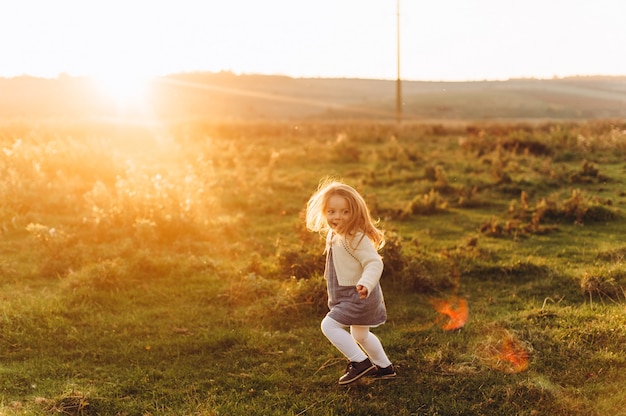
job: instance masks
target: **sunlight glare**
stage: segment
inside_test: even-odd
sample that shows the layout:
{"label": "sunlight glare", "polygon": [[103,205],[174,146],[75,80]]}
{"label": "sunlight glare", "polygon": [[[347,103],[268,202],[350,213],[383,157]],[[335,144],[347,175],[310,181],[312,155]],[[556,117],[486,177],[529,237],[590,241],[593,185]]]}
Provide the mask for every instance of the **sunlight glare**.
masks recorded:
{"label": "sunlight glare", "polygon": [[100,95],[107,100],[113,103],[118,110],[140,110],[144,108],[147,103],[148,95],[149,91],[150,77],[144,75],[111,71],[95,74],[90,77],[95,81],[97,89]]}

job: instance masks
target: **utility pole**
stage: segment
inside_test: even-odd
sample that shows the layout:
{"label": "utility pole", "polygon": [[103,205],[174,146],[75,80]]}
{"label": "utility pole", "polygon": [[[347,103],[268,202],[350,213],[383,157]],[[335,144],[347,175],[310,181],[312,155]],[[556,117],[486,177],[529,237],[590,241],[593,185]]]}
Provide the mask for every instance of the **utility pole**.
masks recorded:
{"label": "utility pole", "polygon": [[397,0],[397,71],[396,94],[396,119],[399,124],[402,120],[402,101],[401,86],[400,63],[400,0]]}

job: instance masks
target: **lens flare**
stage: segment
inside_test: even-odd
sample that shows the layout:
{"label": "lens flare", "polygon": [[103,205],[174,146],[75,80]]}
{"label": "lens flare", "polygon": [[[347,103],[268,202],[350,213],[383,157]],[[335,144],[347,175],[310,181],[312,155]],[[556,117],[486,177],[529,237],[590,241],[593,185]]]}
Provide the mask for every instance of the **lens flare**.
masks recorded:
{"label": "lens flare", "polygon": [[462,328],[466,323],[469,316],[469,308],[466,299],[455,296],[447,299],[434,299],[430,300],[431,305],[441,314],[449,318],[448,322],[442,325],[441,328],[445,330],[454,330]]}
{"label": "lens flare", "polygon": [[518,339],[509,332],[500,330],[490,335],[477,351],[478,356],[488,365],[493,368],[508,373],[518,373],[527,370],[529,366],[531,347]]}
{"label": "lens flare", "polygon": [[502,361],[509,363],[510,367],[509,372],[516,373],[526,370],[529,364],[529,353],[524,348],[520,342],[512,338],[504,339],[501,347],[497,353],[496,358]]}

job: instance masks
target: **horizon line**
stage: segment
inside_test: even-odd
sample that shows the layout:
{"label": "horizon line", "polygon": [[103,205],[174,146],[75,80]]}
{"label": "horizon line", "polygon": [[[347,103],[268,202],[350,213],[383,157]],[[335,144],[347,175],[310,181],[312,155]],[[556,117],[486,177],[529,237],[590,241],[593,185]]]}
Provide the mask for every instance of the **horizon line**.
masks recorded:
{"label": "horizon line", "polygon": [[[351,76],[296,76],[285,74],[275,73],[237,72],[230,70],[221,70],[217,71],[207,70],[193,70],[189,71],[181,71],[164,74],[146,75],[146,79],[152,80],[187,75],[230,75],[238,77],[254,76],[265,77],[285,78],[297,80],[313,79],[320,80],[352,80],[375,81],[383,81],[396,82],[398,78],[382,78]],[[619,75],[615,74],[575,74],[573,75],[553,75],[552,77],[530,76],[525,76],[502,78],[479,78],[457,79],[424,79],[402,78],[399,80],[403,82],[446,83],[491,82],[521,81],[525,80],[540,81],[578,79],[605,79],[626,78],[626,74]],[[67,72],[61,72],[53,76],[35,75],[27,73],[23,73],[19,75],[0,75],[0,79],[11,80],[11,79],[30,78],[48,80],[56,80],[68,78],[85,79],[93,79],[98,77],[96,75],[82,74],[74,74]]]}

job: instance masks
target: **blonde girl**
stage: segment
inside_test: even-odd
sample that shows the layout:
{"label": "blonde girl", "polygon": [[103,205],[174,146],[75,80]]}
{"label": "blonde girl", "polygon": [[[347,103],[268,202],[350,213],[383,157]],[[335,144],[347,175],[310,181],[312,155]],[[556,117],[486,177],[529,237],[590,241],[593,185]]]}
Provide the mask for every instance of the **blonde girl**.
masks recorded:
{"label": "blonde girl", "polygon": [[383,269],[383,263],[378,251],[384,244],[384,234],[377,227],[362,196],[353,188],[341,182],[328,180],[322,183],[307,203],[306,218],[307,229],[315,232],[326,233],[326,264],[324,276],[327,282],[329,312],[321,323],[322,332],[330,341],[349,361],[346,372],[339,380],[339,384],[343,385],[351,383],[364,376],[372,376],[379,379],[392,378],[396,376],[394,367],[388,358],[379,339],[369,330],[386,322],[386,309],[382,291],[379,282]]}

